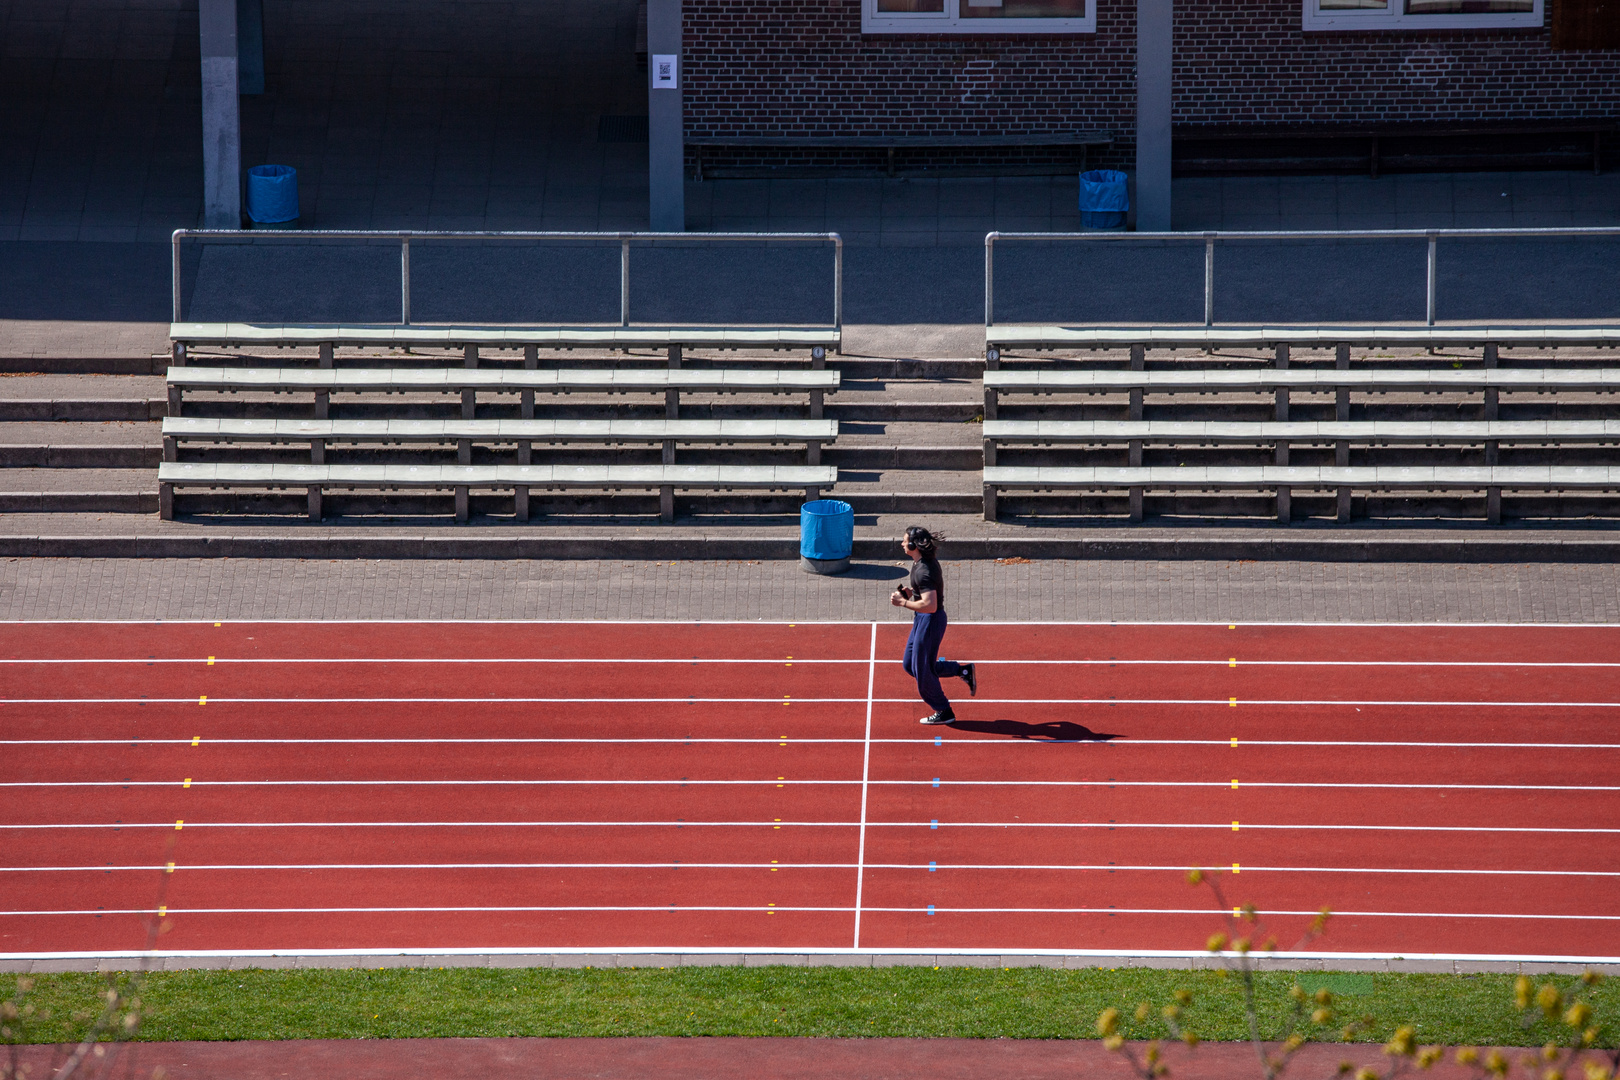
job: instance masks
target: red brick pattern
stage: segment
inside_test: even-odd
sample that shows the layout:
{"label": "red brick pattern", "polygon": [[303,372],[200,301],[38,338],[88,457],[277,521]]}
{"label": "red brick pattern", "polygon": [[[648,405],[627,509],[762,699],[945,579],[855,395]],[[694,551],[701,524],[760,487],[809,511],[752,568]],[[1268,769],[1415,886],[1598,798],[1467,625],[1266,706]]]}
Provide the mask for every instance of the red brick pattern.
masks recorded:
{"label": "red brick pattern", "polygon": [[[860,0],[685,0],[686,122],[688,135],[986,134],[1111,129],[1127,135],[1133,123],[1134,0],[1100,0],[1096,35],[948,37],[861,35]],[[1620,93],[1620,61],[1613,52],[1552,52],[1547,29],[1303,33],[1299,0],[1176,0],[1176,124],[1360,123],[1577,118],[1612,115]]]}

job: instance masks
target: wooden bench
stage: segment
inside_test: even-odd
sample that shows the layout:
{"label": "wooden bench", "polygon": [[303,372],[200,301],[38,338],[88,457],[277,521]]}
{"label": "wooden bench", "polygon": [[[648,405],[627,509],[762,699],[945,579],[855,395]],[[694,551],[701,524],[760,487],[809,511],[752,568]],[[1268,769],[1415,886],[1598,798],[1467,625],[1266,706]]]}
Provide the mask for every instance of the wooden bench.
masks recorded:
{"label": "wooden bench", "polygon": [[560,419],[501,420],[346,420],[234,419],[169,417],[162,422],[164,461],[177,462],[179,442],[238,443],[309,443],[313,464],[323,464],[328,443],[456,443],[460,464],[471,464],[472,443],[516,443],[516,464],[531,465],[532,444],[572,442],[662,444],[664,464],[675,464],[676,445],[695,443],[805,443],[808,465],[820,465],[822,445],[837,438],[837,420],[582,420]]}
{"label": "wooden bench", "polygon": [[[707,174],[710,178],[779,175],[781,170],[768,167],[728,167],[705,169],[705,153],[711,149],[798,150],[866,150],[885,153],[887,176],[897,176],[898,154],[908,149],[989,149],[1031,147],[1080,147],[1079,161],[1061,166],[999,166],[996,171],[1007,174],[1040,175],[1069,175],[1086,169],[1090,147],[1110,147],[1115,139],[1110,131],[1091,131],[1024,135],[860,136],[778,136],[768,135],[687,137],[685,145],[695,150],[697,181],[702,182]],[[929,170],[937,175],[943,170]]]}
{"label": "wooden bench", "polygon": [[837,469],[829,466],[587,465],[414,466],[406,465],[227,464],[163,462],[159,467],[160,515],[165,520],[173,520],[175,488],[306,488],[310,520],[322,518],[322,494],[326,488],[453,490],[457,522],[467,522],[469,489],[513,489],[516,519],[528,521],[530,489],[623,488],[658,490],[660,497],[660,517],[667,522],[673,520],[675,489],[725,490],[730,489],[804,490],[808,502],[818,499],[821,490],[837,483]]}
{"label": "wooden bench", "polygon": [[1060,349],[1132,349],[1132,362],[1139,362],[1144,349],[1200,349],[1208,351],[1229,348],[1281,350],[1278,355],[1286,360],[1288,348],[1335,348],[1348,363],[1348,348],[1480,348],[1490,364],[1501,347],[1620,347],[1620,326],[1455,327],[1437,326],[1339,327],[1078,327],[1013,324],[986,327],[986,367],[993,369],[1000,363],[1002,351],[1038,351]]}
{"label": "wooden bench", "polygon": [[765,327],[761,328],[584,326],[580,327],[529,327],[276,324],[172,322],[170,340],[175,365],[185,365],[188,348],[199,346],[226,347],[248,346],[317,347],[321,366],[331,366],[335,347],[461,348],[465,366],[476,366],[480,349],[523,349],[527,369],[538,366],[538,349],[565,350],[588,348],[617,350],[639,348],[666,350],[671,366],[679,366],[684,348],[728,350],[810,350],[813,368],[823,368],[827,350],[841,352],[841,329],[836,327]]}
{"label": "wooden bench", "polygon": [[534,393],[664,393],[667,419],[679,419],[679,395],[684,392],[772,394],[801,393],[808,395],[810,419],[822,419],[824,394],[839,388],[839,372],[730,369],[577,369],[529,370],[454,368],[445,369],[211,368],[172,366],[167,370],[169,416],[182,416],[186,391],[245,392],[314,392],[314,419],[328,419],[330,393],[461,393],[462,419],[474,420],[477,393],[519,393],[523,419],[533,419]]}
{"label": "wooden bench", "polygon": [[[1613,119],[1533,120],[1516,123],[1418,123],[1373,125],[1315,124],[1281,126],[1187,125],[1172,129],[1174,175],[1219,175],[1241,172],[1290,170],[1323,172],[1365,171],[1375,179],[1383,166],[1393,161],[1397,168],[1451,171],[1474,168],[1509,169],[1566,167],[1588,159],[1594,174],[1601,172],[1603,136],[1617,129]],[[1216,148],[1275,145],[1297,144],[1292,154],[1236,154]],[[1334,152],[1333,142],[1355,147],[1353,153]],[[1497,149],[1482,149],[1493,142]],[[1448,139],[1462,145],[1447,146]],[[1509,148],[1516,139],[1518,150]]]}
{"label": "wooden bench", "polygon": [[1278,464],[1285,464],[1290,443],[1334,444],[1339,465],[1348,465],[1349,444],[1484,445],[1487,464],[1495,464],[1494,453],[1498,443],[1620,443],[1620,420],[1538,421],[1444,421],[1298,422],[1029,420],[1025,421],[985,421],[982,432],[985,466],[995,466],[998,444],[1127,444],[1132,466],[1139,466],[1144,443],[1190,445],[1206,444],[1275,445]]}
{"label": "wooden bench", "polygon": [[1275,393],[1277,420],[1288,420],[1289,392],[1336,392],[1339,420],[1348,420],[1349,392],[1481,392],[1484,396],[1484,420],[1496,420],[1499,393],[1620,392],[1620,368],[1562,369],[1481,368],[1477,369],[1318,369],[1254,368],[1250,369],[1126,370],[988,370],[984,376],[984,420],[996,420],[1000,394],[1130,393],[1131,419],[1142,420],[1142,393]]}
{"label": "wooden bench", "polygon": [[1292,489],[1337,490],[1339,520],[1349,519],[1350,490],[1483,490],[1486,495],[1486,517],[1493,525],[1501,521],[1501,491],[1506,490],[1620,490],[1620,466],[1343,467],[1247,466],[1179,467],[986,467],[983,478],[985,520],[997,520],[997,498],[1002,489],[1041,490],[1128,490],[1131,521],[1141,521],[1144,490],[1276,490],[1278,520],[1289,521]]}

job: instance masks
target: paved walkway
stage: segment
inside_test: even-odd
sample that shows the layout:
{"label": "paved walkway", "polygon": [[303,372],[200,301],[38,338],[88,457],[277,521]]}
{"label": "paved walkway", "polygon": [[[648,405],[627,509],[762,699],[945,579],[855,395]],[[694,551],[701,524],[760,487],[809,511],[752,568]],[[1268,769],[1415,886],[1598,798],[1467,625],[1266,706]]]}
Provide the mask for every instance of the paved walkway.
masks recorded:
{"label": "paved walkway", "polygon": [[[802,573],[794,562],[438,561],[171,559],[0,559],[0,620],[509,619],[665,621],[670,620],[892,620],[904,615],[886,604],[887,592],[902,573],[898,563],[863,563],[847,576],[823,577]],[[948,560],[952,615],[959,621],[1163,621],[1620,623],[1620,568],[1613,565],[1370,564],[1273,562],[1043,561],[1020,564]]]}

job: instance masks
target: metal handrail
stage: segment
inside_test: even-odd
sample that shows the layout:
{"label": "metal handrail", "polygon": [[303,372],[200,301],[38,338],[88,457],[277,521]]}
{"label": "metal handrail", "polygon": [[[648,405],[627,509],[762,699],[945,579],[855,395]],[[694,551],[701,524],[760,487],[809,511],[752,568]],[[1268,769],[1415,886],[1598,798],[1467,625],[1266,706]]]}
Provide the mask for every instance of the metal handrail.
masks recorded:
{"label": "metal handrail", "polygon": [[1098,232],[1068,233],[990,232],[985,237],[985,326],[993,326],[994,278],[993,248],[996,240],[1081,240],[1091,242],[1202,242],[1204,246],[1204,326],[1214,326],[1214,253],[1217,240],[1334,240],[1427,239],[1426,288],[1426,319],[1429,326],[1436,324],[1437,248],[1441,238],[1535,238],[1620,236],[1620,227],[1572,227],[1568,228],[1478,229],[1411,229],[1320,231],[1221,231],[1144,233]]}
{"label": "metal handrail", "polygon": [[834,245],[833,329],[842,330],[843,244],[840,233],[821,233],[714,233],[501,231],[292,230],[281,232],[245,232],[241,230],[179,229],[172,233],[172,300],[173,322],[182,321],[182,285],[181,252],[182,242],[189,239],[228,238],[238,241],[285,241],[319,239],[398,239],[401,253],[401,326],[411,326],[411,301],[410,245],[412,240],[467,239],[504,240],[616,240],[621,245],[620,270],[620,326],[630,326],[630,250],[633,242],[668,240],[798,242],[830,242]]}

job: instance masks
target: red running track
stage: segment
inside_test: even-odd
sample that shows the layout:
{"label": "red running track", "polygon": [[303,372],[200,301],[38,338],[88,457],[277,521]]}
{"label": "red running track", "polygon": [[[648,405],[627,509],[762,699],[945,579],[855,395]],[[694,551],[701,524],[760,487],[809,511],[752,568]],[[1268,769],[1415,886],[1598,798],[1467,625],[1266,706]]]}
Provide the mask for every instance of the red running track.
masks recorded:
{"label": "red running track", "polygon": [[1191,953],[1222,923],[1212,892],[1185,883],[1189,866],[1211,869],[1229,903],[1253,902],[1286,950],[1325,904],[1338,914],[1309,952],[1329,955],[1619,958],[1620,945],[1620,627],[960,625],[949,631],[946,654],[980,662],[980,697],[949,681],[961,722],[950,728],[920,728],[913,686],[896,664],[907,627],[889,624],[203,624],[16,624],[0,627],[0,955],[302,951],[815,950]]}

